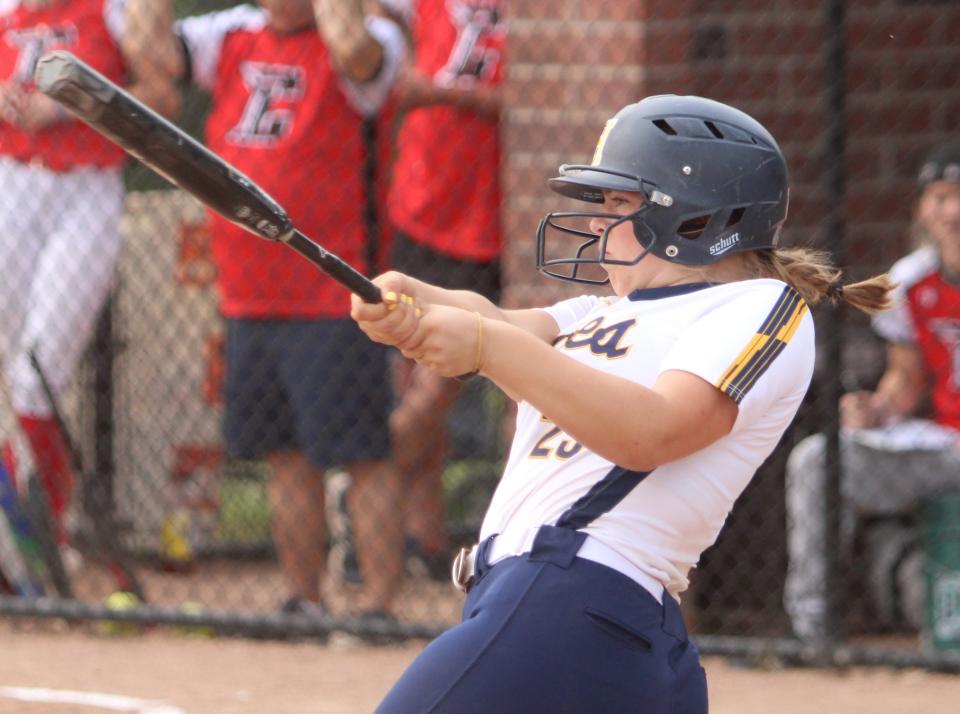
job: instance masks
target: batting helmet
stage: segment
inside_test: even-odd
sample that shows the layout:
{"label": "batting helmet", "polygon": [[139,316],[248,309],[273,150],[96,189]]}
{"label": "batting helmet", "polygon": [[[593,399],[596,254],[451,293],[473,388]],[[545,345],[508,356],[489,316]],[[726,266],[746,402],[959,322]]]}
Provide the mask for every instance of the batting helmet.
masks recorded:
{"label": "batting helmet", "polygon": [[[583,264],[635,264],[648,253],[684,265],[707,265],[735,252],[775,248],[788,207],[788,179],[785,159],[774,138],[758,121],[733,107],[705,98],[693,96],[658,95],[627,106],[608,121],[600,137],[591,165],[561,165],[558,177],[548,180],[551,188],[562,195],[590,203],[603,203],[603,189],[638,192],[645,196],[642,208],[626,216],[593,212],[553,212],[544,217],[537,231],[537,268],[549,275],[574,282],[607,283],[578,275]],[[610,228],[629,221],[642,250],[637,258],[628,262],[605,258],[605,246]],[[556,236],[557,232],[573,236],[581,241],[573,257],[547,258],[547,235]],[[591,217],[614,218],[601,235],[571,227]]]}

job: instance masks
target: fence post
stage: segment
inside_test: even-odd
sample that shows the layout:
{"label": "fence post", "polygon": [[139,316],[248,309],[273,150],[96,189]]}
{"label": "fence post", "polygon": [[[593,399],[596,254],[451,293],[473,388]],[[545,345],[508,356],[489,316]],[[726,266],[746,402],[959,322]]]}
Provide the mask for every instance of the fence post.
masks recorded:
{"label": "fence post", "polygon": [[[846,127],[844,115],[846,95],[845,68],[845,0],[826,0],[824,7],[824,125],[822,148],[824,159],[823,187],[825,194],[824,234],[826,248],[832,252],[838,265],[844,265],[846,173],[844,152]],[[824,322],[826,331],[824,364],[835,367],[827,370],[820,407],[827,438],[826,465],[827,472],[826,489],[827,526],[824,545],[827,569],[826,586],[826,633],[822,654],[826,658],[838,640],[843,641],[841,608],[846,599],[844,580],[840,572],[841,475],[839,420],[839,399],[841,395],[842,344],[843,312],[839,309],[826,311]]]}
{"label": "fence post", "polygon": [[113,373],[115,344],[113,326],[114,301],[112,295],[106,302],[97,323],[92,345],[93,364],[92,369],[94,444],[92,479],[84,483],[83,499],[86,513],[92,518],[102,517],[105,513],[113,514],[115,507],[114,478],[115,470],[114,437],[115,422],[114,417],[114,390]]}

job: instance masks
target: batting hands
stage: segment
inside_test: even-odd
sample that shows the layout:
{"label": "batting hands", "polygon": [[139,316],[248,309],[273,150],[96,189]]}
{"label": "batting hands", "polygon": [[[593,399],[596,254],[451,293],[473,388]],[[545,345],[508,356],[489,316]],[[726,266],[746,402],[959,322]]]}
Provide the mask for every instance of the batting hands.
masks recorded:
{"label": "batting hands", "polygon": [[431,369],[441,376],[454,377],[478,371],[482,360],[482,318],[477,314],[455,307],[437,304],[428,305],[419,303],[414,293],[415,283],[402,273],[389,272],[373,280],[381,288],[383,303],[369,305],[356,296],[352,296],[351,315],[368,337],[377,342],[396,347],[407,357]]}

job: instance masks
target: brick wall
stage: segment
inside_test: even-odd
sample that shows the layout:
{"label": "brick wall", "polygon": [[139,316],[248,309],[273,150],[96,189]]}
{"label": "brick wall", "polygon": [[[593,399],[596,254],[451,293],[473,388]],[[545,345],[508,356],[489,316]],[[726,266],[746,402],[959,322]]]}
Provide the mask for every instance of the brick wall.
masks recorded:
{"label": "brick wall", "polygon": [[512,304],[539,304],[569,292],[562,284],[539,275],[533,268],[533,243],[536,226],[542,215],[563,205],[544,183],[562,163],[589,162],[600,128],[617,109],[645,94],[645,3],[620,0],[513,0],[510,4],[510,27],[508,51],[508,100],[503,125],[504,162],[503,167],[504,205],[503,217],[507,244],[505,263],[508,288],[504,298]]}
{"label": "brick wall", "polygon": [[[824,4],[823,0],[514,0],[510,3],[509,104],[503,121],[507,298],[513,304],[533,304],[567,293],[563,285],[537,275],[532,267],[533,237],[539,217],[564,205],[544,185],[560,163],[589,160],[596,137],[605,120],[622,105],[646,95],[665,92],[700,94],[732,103],[759,118],[779,140],[787,156],[792,176],[792,206],[785,238],[788,243],[820,244],[823,239],[821,219],[827,200],[821,184],[823,168]],[[913,170],[928,145],[960,132],[960,3],[932,0],[860,0],[847,4],[847,144],[846,251],[854,273],[883,269],[907,248]]]}

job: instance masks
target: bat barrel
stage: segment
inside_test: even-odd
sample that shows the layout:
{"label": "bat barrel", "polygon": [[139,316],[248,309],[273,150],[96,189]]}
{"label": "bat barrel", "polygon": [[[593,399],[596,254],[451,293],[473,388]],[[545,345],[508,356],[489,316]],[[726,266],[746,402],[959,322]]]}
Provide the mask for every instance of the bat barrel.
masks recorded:
{"label": "bat barrel", "polygon": [[42,56],[34,73],[37,88],[66,107],[70,112],[159,174],[229,220],[256,235],[269,240],[283,241],[337,281],[369,303],[381,302],[380,290],[371,281],[335,255],[325,250],[295,229],[284,209],[255,183],[179,128],[159,115],[78,58],[66,51],[55,51]]}
{"label": "bat barrel", "polygon": [[57,51],[46,54],[38,62],[34,77],[38,90],[56,100],[76,116],[172,183],[188,192],[232,222],[265,239],[276,240],[293,228],[292,223],[281,206],[248,178],[211,152],[204,146],[69,52]]}

